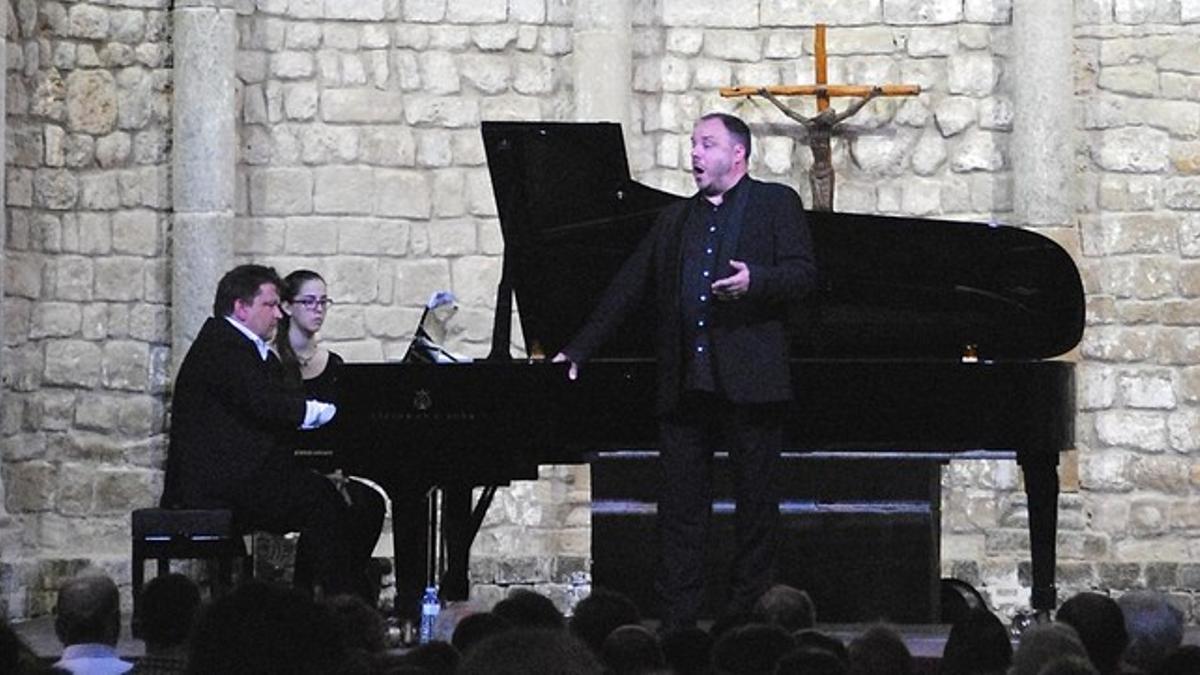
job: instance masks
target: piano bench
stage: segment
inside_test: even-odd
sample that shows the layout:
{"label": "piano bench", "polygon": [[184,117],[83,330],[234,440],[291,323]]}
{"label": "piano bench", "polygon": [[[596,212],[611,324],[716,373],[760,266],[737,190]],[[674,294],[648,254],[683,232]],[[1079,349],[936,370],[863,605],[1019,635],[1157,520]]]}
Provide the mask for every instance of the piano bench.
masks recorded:
{"label": "piano bench", "polygon": [[140,630],[139,610],[145,577],[144,567],[147,560],[156,560],[157,575],[169,573],[171,560],[194,559],[215,559],[218,564],[218,573],[213,586],[214,594],[232,587],[233,561],[242,561],[242,578],[250,578],[253,573],[252,559],[248,556],[242,533],[235,529],[231,511],[224,509],[179,509],[143,508],[132,511],[132,562],[131,577],[133,604],[132,624],[136,636]]}

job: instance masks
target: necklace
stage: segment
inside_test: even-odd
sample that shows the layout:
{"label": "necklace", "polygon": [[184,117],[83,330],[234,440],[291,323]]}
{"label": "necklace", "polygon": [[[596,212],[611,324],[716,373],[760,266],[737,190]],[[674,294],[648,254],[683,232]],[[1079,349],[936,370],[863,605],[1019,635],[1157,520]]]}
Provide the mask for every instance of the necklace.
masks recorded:
{"label": "necklace", "polygon": [[315,358],[319,350],[315,345],[311,352],[306,356],[296,352],[296,357],[298,362],[302,368],[307,367],[311,361]]}

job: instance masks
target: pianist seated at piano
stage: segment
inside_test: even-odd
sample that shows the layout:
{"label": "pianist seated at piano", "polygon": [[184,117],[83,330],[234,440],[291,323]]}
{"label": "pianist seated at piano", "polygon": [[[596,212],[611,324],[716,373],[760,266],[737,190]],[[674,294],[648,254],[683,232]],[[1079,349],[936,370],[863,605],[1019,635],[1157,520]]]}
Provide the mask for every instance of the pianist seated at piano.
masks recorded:
{"label": "pianist seated at piano", "polygon": [[[281,317],[280,280],[274,269],[259,265],[242,265],[226,273],[218,283],[211,317],[206,320],[184,358],[174,385],[164,493],[161,502],[163,508],[230,509],[241,531],[300,532],[296,567],[303,571],[297,581],[327,594],[365,592],[364,577],[352,554],[353,542],[349,507],[331,480],[297,464],[289,447],[296,430],[316,428],[328,423],[336,413],[336,406],[328,401],[306,397],[301,389],[287,386],[280,361],[267,345]],[[326,303],[316,302],[317,311],[323,313]]]}
{"label": "pianist seated at piano", "polygon": [[[286,385],[306,398],[338,403],[338,377],[343,361],[342,357],[321,344],[317,335],[334,303],[329,296],[326,282],[317,272],[300,268],[284,277],[281,292],[281,317],[271,344],[283,367],[283,378]],[[362,583],[360,592],[373,606],[378,600],[378,589],[369,567],[372,553],[381,531],[386,508],[383,498],[377,491],[360,481],[348,478],[337,469],[326,475],[337,488],[346,503],[344,518],[351,566]],[[311,576],[312,569],[301,569],[299,556],[295,573],[303,586]],[[303,446],[305,430],[300,430],[295,441],[295,447]]]}

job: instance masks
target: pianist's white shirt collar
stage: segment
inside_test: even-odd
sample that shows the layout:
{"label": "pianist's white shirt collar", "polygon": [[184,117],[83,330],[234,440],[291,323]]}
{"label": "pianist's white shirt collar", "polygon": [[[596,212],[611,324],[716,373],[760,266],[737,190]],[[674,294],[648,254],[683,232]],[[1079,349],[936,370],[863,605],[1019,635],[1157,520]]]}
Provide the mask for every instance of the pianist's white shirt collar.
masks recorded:
{"label": "pianist's white shirt collar", "polygon": [[224,318],[244,335],[253,342],[262,360],[266,362],[269,349],[268,345],[261,338],[231,316],[225,316]]}

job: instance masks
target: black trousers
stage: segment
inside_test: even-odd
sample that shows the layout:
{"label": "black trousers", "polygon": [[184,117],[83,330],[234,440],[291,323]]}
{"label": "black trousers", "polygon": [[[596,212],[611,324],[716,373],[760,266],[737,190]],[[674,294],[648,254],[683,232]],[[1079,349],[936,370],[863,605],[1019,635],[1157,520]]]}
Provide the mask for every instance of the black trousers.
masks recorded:
{"label": "black trousers", "polygon": [[298,531],[300,535],[296,553],[294,580],[296,586],[309,589],[318,584],[326,595],[351,593],[363,596],[374,606],[379,592],[369,576],[368,563],[381,530],[385,509],[384,500],[374,489],[355,481],[346,482],[345,490],[349,500],[323,475],[296,465],[280,464],[265,470],[236,490],[234,513],[238,526],[244,530],[262,530],[279,533]]}
{"label": "black trousers", "polygon": [[660,573],[656,585],[663,603],[663,627],[668,630],[692,626],[698,618],[704,594],[706,540],[712,509],[712,469],[714,452],[720,449],[729,451],[736,502],[736,548],[732,566],[727,613],[747,611],[772,582],[776,557],[779,504],[776,472],[782,445],[781,406],[777,404],[735,405],[716,396],[690,392],[683,397],[677,411],[660,419],[661,480],[658,507],[658,530],[660,546]]}

